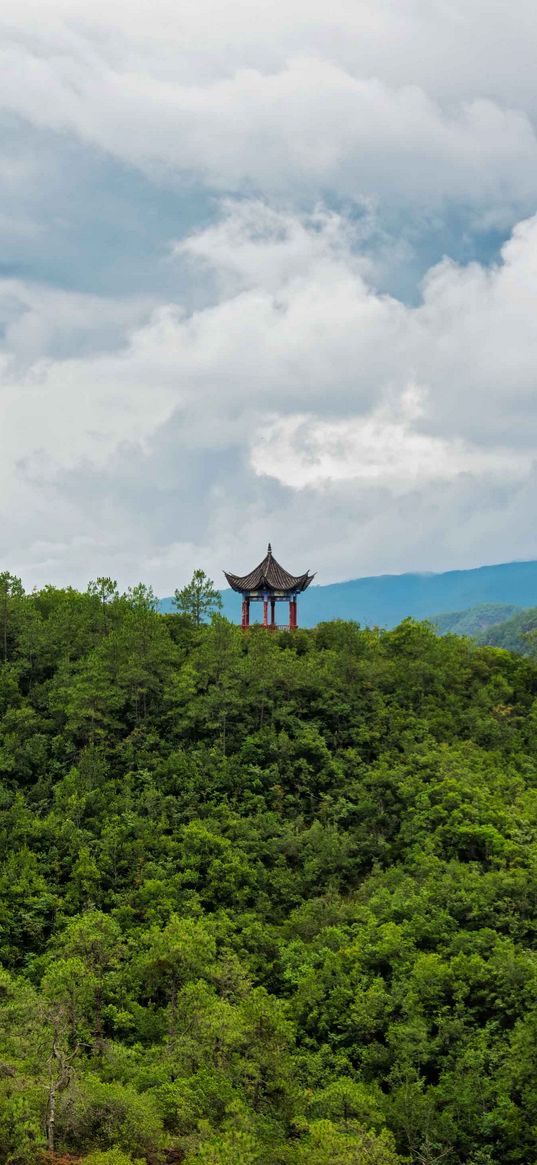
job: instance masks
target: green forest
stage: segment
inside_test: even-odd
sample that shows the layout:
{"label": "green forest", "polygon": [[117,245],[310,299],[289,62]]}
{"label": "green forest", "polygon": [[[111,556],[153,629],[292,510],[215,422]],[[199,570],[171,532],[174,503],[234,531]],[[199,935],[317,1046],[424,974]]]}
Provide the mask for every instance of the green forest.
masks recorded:
{"label": "green forest", "polygon": [[440,634],[453,633],[459,635],[475,637],[482,643],[482,637],[514,617],[520,616],[523,612],[514,605],[498,603],[484,603],[461,611],[444,613],[435,616],[430,620]]}
{"label": "green forest", "polygon": [[472,637],[480,644],[499,647],[537,659],[537,608],[520,608],[504,604],[485,603],[463,611],[446,613],[434,617],[431,621],[440,634],[452,633]]}
{"label": "green forest", "polygon": [[514,612],[511,617],[502,620],[481,630],[478,637],[481,643],[500,647],[526,655],[537,658],[537,608],[533,607]]}
{"label": "green forest", "polygon": [[534,661],[408,620],[389,632],[337,621],[294,632],[242,631],[217,613],[200,626],[187,612],[161,615],[151,589],[140,584],[121,596],[112,580],[100,579],[84,592],[48,587],[25,595],[18,578],[0,575],[0,776],[1,780],[0,955],[0,1162],[10,1165],[52,1161],[95,1165],[535,1165],[537,1158],[537,671]]}

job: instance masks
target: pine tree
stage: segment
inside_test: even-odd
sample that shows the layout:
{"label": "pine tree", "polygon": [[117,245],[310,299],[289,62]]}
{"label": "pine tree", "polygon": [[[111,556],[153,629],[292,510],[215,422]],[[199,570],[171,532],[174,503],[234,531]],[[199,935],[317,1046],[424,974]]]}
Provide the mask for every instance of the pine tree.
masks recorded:
{"label": "pine tree", "polygon": [[213,612],[222,608],[222,600],[219,592],[215,587],[213,581],[200,569],[196,569],[190,582],[184,588],[175,590],[174,605],[180,613],[188,614],[198,628],[204,621],[205,617]]}

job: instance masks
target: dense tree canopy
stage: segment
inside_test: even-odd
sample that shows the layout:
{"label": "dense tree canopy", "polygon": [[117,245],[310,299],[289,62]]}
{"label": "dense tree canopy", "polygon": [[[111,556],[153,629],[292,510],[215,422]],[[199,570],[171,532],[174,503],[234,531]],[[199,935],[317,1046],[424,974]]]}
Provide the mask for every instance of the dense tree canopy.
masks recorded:
{"label": "dense tree canopy", "polygon": [[537,670],[533,662],[407,621],[389,633],[336,622],[293,634],[241,631],[218,616],[200,628],[189,615],[160,616],[149,587],[120,595],[111,580],[101,579],[85,593],[49,588],[26,596],[12,576],[4,576],[0,596],[0,775],[1,779],[0,970],[0,1159],[8,1165],[33,1165],[47,1145],[92,1165],[171,1162],[199,1165],[524,1165],[537,1161],[537,748]]}

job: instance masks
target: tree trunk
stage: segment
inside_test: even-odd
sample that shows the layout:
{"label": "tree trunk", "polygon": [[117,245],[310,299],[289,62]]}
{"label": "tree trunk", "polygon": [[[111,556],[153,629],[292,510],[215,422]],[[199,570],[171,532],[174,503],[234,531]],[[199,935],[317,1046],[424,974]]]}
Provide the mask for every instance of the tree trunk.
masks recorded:
{"label": "tree trunk", "polygon": [[49,1088],[47,1116],[46,1121],[47,1145],[49,1153],[53,1156],[55,1145],[55,1119],[56,1097],[56,1082],[51,1080]]}
{"label": "tree trunk", "polygon": [[46,1122],[47,1149],[52,1156],[55,1151],[55,1132],[56,1100],[58,1091],[66,1087],[69,1080],[71,1063],[78,1053],[79,1045],[77,1044],[72,1052],[68,1055],[62,1052],[54,1038],[52,1051],[48,1062],[49,1072],[49,1083]]}

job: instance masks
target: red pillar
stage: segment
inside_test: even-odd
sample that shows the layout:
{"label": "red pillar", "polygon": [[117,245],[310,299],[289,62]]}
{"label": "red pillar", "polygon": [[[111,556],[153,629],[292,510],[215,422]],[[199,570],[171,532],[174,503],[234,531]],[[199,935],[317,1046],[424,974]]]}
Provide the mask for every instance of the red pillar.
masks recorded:
{"label": "red pillar", "polygon": [[266,597],[263,602],[263,626],[268,628],[268,600]]}
{"label": "red pillar", "polygon": [[297,605],[296,598],[290,600],[289,605],[289,627],[291,631],[297,628]]}
{"label": "red pillar", "polygon": [[244,598],[242,604],[242,624],[241,622],[242,629],[249,629],[249,607],[250,603],[248,598]]}
{"label": "red pillar", "polygon": [[272,629],[275,629],[276,624],[275,621],[275,600],[271,598],[271,624],[270,624]]}

